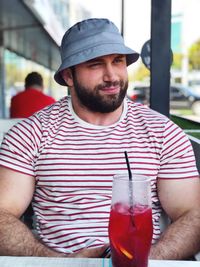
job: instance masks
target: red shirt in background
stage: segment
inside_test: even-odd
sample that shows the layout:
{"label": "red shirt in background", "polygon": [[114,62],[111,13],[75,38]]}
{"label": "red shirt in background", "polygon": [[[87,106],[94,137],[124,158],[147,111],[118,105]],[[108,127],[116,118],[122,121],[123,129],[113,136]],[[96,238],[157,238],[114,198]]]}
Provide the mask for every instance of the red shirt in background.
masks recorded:
{"label": "red shirt in background", "polygon": [[29,88],[17,94],[18,95],[13,96],[11,100],[10,115],[11,118],[25,118],[30,116],[34,113],[55,102],[56,102],[54,98],[44,94],[44,93],[33,88]]}

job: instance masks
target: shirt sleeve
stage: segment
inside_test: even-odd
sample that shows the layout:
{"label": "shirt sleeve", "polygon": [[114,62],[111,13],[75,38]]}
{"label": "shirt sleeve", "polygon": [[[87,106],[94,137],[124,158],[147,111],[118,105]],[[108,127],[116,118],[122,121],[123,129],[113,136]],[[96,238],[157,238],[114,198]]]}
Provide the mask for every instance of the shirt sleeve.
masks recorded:
{"label": "shirt sleeve", "polygon": [[0,152],[0,165],[26,174],[34,176],[34,171],[35,159],[37,158],[38,150],[38,145],[40,142],[40,136],[41,134],[37,122],[34,122],[30,119],[25,119],[12,127],[4,137],[1,145]]}
{"label": "shirt sleeve", "polygon": [[196,165],[196,161],[194,155],[193,149],[188,137],[183,131],[183,130],[171,121],[169,120],[166,124],[164,133],[163,144],[160,161],[161,163],[159,172],[158,177],[160,179],[178,179],[191,178],[199,176]]}

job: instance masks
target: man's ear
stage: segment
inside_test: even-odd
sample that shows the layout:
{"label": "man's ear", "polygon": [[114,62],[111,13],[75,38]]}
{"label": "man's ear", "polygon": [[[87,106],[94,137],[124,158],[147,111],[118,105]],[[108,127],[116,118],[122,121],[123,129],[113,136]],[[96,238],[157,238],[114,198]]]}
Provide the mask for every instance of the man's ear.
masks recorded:
{"label": "man's ear", "polygon": [[64,69],[62,72],[62,77],[66,83],[69,87],[72,86],[73,86],[73,76],[71,71],[70,68],[66,68],[68,69]]}

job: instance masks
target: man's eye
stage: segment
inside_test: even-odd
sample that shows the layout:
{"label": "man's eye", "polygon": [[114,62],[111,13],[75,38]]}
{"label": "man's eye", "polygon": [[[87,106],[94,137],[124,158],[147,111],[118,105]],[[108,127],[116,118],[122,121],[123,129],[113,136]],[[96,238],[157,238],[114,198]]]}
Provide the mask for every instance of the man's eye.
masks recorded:
{"label": "man's eye", "polygon": [[117,63],[124,62],[124,58],[116,58],[115,61]]}
{"label": "man's eye", "polygon": [[99,62],[94,62],[96,63],[92,63],[88,66],[91,67],[97,67],[101,65],[101,63]]}

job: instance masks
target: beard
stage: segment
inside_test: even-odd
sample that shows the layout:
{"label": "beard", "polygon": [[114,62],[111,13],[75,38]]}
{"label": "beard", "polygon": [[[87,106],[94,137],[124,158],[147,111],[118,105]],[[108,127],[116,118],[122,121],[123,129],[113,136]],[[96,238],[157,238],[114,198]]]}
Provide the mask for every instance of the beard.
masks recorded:
{"label": "beard", "polygon": [[[86,87],[82,85],[78,82],[75,72],[73,76],[74,88],[75,92],[81,104],[87,108],[89,110],[95,112],[105,113],[109,113],[115,111],[122,103],[125,97],[127,91],[128,85],[128,80],[124,81],[123,80],[112,82],[107,82],[103,84],[100,84],[96,86],[95,86],[92,91],[91,88]],[[115,94],[107,95],[102,95],[101,92],[102,89],[110,87],[114,87],[118,86],[121,88],[120,89],[119,93]]]}

